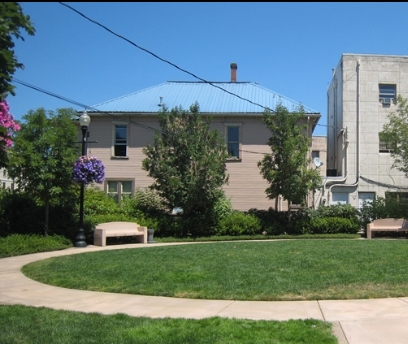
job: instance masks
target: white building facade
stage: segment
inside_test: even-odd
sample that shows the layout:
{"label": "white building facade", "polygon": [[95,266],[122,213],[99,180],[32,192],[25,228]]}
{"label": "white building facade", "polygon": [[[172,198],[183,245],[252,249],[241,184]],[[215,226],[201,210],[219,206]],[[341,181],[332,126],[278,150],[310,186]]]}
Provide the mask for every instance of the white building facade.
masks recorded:
{"label": "white building facade", "polygon": [[315,201],[320,205],[327,205],[339,203],[350,204],[356,208],[360,208],[364,201],[371,200],[377,197],[385,197],[388,192],[397,192],[403,195],[408,193],[408,180],[403,173],[393,167],[394,160],[391,156],[386,144],[380,141],[379,134],[383,129],[384,124],[388,123],[388,114],[397,110],[396,99],[398,94],[408,98],[408,56],[371,55],[361,54],[343,54],[338,65],[333,71],[333,76],[327,92],[328,116],[327,143],[327,177],[323,183],[322,189],[317,192]]}
{"label": "white building facade", "polygon": [[0,168],[0,188],[5,189],[14,189],[14,185],[13,180],[10,179],[7,174],[7,170],[4,168]]}

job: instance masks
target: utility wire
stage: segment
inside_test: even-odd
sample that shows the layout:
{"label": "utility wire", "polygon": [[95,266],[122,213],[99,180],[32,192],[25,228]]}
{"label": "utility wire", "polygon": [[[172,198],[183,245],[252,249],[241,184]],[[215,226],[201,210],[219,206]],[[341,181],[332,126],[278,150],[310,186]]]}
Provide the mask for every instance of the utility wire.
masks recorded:
{"label": "utility wire", "polygon": [[[14,77],[12,77],[12,81],[22,85],[40,92],[62,100],[77,106],[87,109],[95,111],[104,115],[106,115],[110,116],[114,119],[114,115],[109,112],[105,112],[100,110],[96,108],[70,99],[39,87],[18,79]],[[144,128],[150,130],[161,132],[159,129],[154,128],[129,120],[129,122],[136,125]],[[315,125],[331,128],[337,128],[333,126],[329,126],[326,124],[317,124]]]}
{"label": "utility wire", "polygon": [[78,14],[84,18],[101,27],[112,34],[122,39],[141,50],[166,63],[172,66],[181,71],[190,75],[199,80],[200,80],[229,94],[239,98],[252,104],[260,107],[266,110],[271,110],[269,111],[273,112],[275,111],[269,108],[257,103],[250,100],[242,97],[223,88],[198,76],[184,69],[179,67],[173,63],[160,57],[154,53],[138,45],[132,41],[121,35],[116,33],[102,24],[88,17],[79,11],[68,5],[62,2],[58,2],[62,5],[70,9]]}
{"label": "utility wire", "polygon": [[[109,112],[106,112],[98,110],[98,109],[91,106],[86,105],[62,96],[60,96],[52,92],[42,89],[38,87],[12,77],[13,81],[20,84],[51,96],[65,101],[83,108],[95,111],[104,115],[111,116],[109,117],[115,118],[115,116]],[[158,129],[145,125],[129,120],[127,120],[129,123],[155,132],[161,133],[163,132],[159,129]]]}
{"label": "utility wire", "polygon": [[[100,111],[96,108],[84,104],[56,94],[50,91],[45,90],[39,87],[32,85],[28,83],[12,77],[12,81],[13,81],[27,87],[59,99],[63,100],[67,102],[81,107],[85,109],[93,110],[104,115],[111,116],[109,117],[115,118],[115,116],[109,112]],[[141,127],[148,130],[151,130],[158,133],[163,134],[163,132],[159,129],[155,128],[145,125],[129,120],[126,121],[129,123]],[[254,154],[260,154],[262,155],[269,154],[271,153],[258,152],[246,150],[240,150],[240,152],[244,152]]]}

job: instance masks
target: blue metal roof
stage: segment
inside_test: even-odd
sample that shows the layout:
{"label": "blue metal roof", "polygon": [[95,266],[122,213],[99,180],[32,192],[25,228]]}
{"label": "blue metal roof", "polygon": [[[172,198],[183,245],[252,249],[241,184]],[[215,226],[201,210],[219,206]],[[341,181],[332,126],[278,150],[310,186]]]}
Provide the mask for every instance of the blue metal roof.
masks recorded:
{"label": "blue metal roof", "polygon": [[[87,110],[90,112],[111,112],[156,113],[160,110],[160,101],[169,109],[179,106],[187,111],[196,101],[199,105],[200,113],[223,114],[221,113],[230,114],[261,113],[267,108],[274,110],[276,105],[280,103],[290,111],[296,111],[301,104],[256,84],[251,82],[185,82],[169,81],[162,84],[129,94],[98,104]],[[307,113],[319,113],[307,107],[302,104]]]}

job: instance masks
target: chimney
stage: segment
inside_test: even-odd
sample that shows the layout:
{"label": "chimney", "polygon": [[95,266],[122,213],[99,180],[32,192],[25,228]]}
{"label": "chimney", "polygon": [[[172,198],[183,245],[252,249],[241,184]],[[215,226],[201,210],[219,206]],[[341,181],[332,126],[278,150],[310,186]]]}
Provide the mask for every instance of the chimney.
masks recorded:
{"label": "chimney", "polygon": [[231,72],[231,82],[236,82],[237,65],[236,63],[232,63],[230,64]]}

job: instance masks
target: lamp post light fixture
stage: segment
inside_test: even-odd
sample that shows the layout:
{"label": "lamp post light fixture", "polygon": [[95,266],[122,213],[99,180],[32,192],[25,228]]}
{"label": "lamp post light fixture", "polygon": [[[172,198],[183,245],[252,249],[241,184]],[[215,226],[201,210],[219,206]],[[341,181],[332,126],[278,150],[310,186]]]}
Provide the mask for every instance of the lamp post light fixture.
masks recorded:
{"label": "lamp post light fixture", "polygon": [[[79,229],[75,239],[74,247],[86,247],[87,245],[83,227],[84,213],[84,188],[85,186],[83,181],[80,187],[80,212]],[[87,136],[88,128],[91,122],[91,118],[85,111],[79,118],[79,122],[81,127],[82,133],[82,156],[86,156],[87,152],[86,150]]]}

